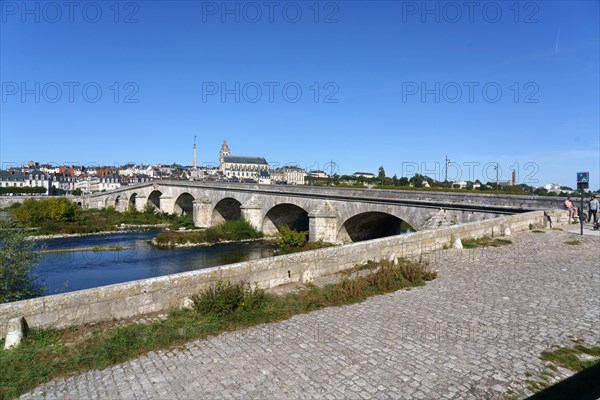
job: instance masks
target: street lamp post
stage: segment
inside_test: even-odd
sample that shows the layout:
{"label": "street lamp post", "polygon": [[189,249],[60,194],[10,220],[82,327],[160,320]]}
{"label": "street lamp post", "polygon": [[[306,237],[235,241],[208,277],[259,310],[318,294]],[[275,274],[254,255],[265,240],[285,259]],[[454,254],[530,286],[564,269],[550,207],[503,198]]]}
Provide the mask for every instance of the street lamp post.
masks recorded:
{"label": "street lamp post", "polygon": [[448,187],[448,168],[450,161],[446,154],[445,161],[445,183]]}
{"label": "street lamp post", "polygon": [[497,162],[495,167],[496,173],[496,191],[500,190],[499,189],[498,187],[499,185],[499,165]]}

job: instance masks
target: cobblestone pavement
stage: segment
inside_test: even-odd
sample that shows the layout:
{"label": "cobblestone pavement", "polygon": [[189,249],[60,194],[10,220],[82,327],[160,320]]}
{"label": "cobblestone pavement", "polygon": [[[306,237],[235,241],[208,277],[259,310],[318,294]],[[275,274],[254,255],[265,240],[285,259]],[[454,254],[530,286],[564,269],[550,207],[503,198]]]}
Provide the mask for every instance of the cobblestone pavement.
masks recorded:
{"label": "cobblestone pavement", "polygon": [[[526,372],[536,374],[543,370],[539,354],[554,345],[571,345],[571,338],[576,337],[590,344],[598,343],[600,315],[600,239],[592,236],[579,237],[562,231],[547,231],[543,233],[525,232],[511,237],[513,244],[497,249],[447,250],[429,255],[433,269],[439,270],[439,277],[425,286],[372,298],[360,304],[328,309],[297,316],[290,320],[225,334],[189,343],[181,349],[153,352],[131,361],[100,371],[93,371],[44,384],[23,398],[158,398],[162,399],[233,398],[255,399],[264,398],[384,399],[521,398],[527,395]],[[581,240],[581,245],[564,244],[570,240]]]}

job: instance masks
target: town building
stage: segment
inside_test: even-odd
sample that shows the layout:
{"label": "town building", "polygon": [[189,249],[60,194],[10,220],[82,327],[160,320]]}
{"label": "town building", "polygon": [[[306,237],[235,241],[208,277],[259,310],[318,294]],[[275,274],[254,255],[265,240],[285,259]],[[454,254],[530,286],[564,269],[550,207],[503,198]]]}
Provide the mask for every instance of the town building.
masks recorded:
{"label": "town building", "polygon": [[76,189],[76,184],[78,180],[74,175],[74,170],[67,168],[62,168],[60,173],[55,174],[51,175],[51,187],[53,190],[51,194],[55,192],[62,193],[66,192],[70,192]]}
{"label": "town building", "polygon": [[271,179],[272,183],[280,184],[297,185],[305,185],[305,171],[299,167],[293,166],[285,166],[271,171]]}
{"label": "town building", "polygon": [[116,174],[104,174],[100,176],[93,176],[90,181],[89,187],[91,193],[106,191],[114,190],[120,188],[122,185],[122,177],[115,173]]}
{"label": "town building", "polygon": [[371,178],[375,178],[375,176],[373,173],[363,172],[356,172],[351,176],[356,177]]}
{"label": "town building", "polygon": [[45,195],[50,193],[52,186],[52,178],[39,170],[20,171],[18,170],[0,170],[0,188],[8,188],[41,187],[46,189]]}
{"label": "town building", "polygon": [[547,184],[543,187],[549,192],[554,192],[558,194],[561,192],[561,185],[558,183],[549,183],[551,184]]}
{"label": "town building", "polygon": [[322,170],[312,170],[308,172],[308,176],[310,177],[321,178],[326,178],[329,176]]}

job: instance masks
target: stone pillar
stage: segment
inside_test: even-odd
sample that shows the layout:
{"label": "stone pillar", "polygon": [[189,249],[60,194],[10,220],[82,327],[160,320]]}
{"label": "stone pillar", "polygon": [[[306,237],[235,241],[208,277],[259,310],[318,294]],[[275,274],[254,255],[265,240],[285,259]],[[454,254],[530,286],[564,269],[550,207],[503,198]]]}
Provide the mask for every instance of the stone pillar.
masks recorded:
{"label": "stone pillar", "polygon": [[160,211],[170,214],[174,213],[175,201],[175,199],[171,196],[164,194],[160,196]]}
{"label": "stone pillar", "polygon": [[148,198],[147,197],[139,196],[140,195],[136,196],[135,203],[136,210],[142,212],[144,209],[147,203]]}
{"label": "stone pillar", "polygon": [[241,211],[241,216],[247,221],[256,229],[260,231],[262,230],[262,223],[263,215],[262,206],[260,200],[256,196],[252,196],[247,202],[240,207]]}
{"label": "stone pillar", "polygon": [[309,220],[309,241],[313,242],[321,240],[328,242],[335,243],[337,240],[337,210],[329,201],[325,201],[314,210],[308,214]]}
{"label": "stone pillar", "polygon": [[[203,228],[207,228],[211,226],[212,218],[213,207],[210,199],[206,197],[202,197],[193,201],[193,219],[195,227]],[[162,202],[162,196],[161,199]]]}
{"label": "stone pillar", "polygon": [[123,212],[127,211],[128,205],[128,199],[124,198],[121,197],[116,205],[115,209],[119,212]]}

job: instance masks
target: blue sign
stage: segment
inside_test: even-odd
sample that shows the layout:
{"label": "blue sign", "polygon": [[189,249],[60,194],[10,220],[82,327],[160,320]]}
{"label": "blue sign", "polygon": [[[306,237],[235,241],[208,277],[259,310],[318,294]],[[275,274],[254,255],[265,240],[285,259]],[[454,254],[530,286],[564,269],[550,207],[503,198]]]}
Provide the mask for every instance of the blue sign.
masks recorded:
{"label": "blue sign", "polygon": [[584,183],[589,183],[589,172],[577,172],[577,184]]}

